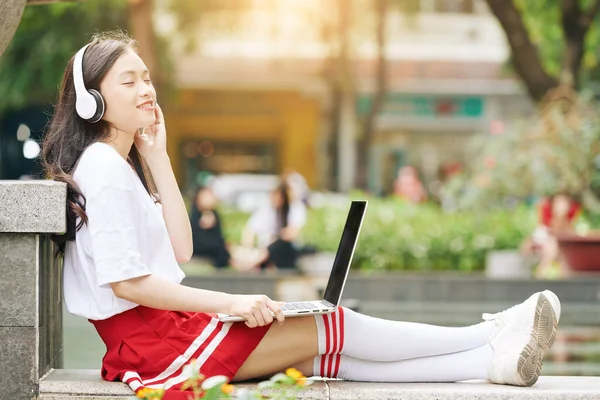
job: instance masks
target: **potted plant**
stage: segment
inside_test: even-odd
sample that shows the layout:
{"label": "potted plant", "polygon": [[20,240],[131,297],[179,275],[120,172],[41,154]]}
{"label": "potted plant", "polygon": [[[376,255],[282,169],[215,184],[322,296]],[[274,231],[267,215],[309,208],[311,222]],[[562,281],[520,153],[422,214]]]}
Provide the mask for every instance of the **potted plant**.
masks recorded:
{"label": "potted plant", "polygon": [[599,193],[600,189],[600,110],[592,95],[575,93],[569,86],[560,86],[549,94],[533,116],[501,134],[480,136],[473,143],[473,156],[465,173],[455,179],[450,186],[450,191],[460,207],[480,207],[507,206],[525,201],[532,203],[540,199],[559,194],[565,195],[581,204],[581,212],[568,230],[554,232],[558,247],[569,267],[574,270],[600,270],[600,232],[592,229],[598,227],[595,220],[600,211]]}

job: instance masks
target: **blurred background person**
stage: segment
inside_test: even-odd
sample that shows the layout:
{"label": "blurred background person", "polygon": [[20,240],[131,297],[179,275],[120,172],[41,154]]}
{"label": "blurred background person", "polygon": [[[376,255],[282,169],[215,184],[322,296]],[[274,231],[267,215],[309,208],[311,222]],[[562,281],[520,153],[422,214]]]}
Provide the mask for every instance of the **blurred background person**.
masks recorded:
{"label": "blurred background person", "polygon": [[394,185],[394,195],[415,204],[425,202],[427,199],[427,193],[418,176],[418,174],[415,168],[411,166],[405,166],[399,169]]}
{"label": "blurred background person", "polygon": [[307,216],[306,207],[301,201],[294,201],[291,195],[289,186],[285,182],[281,182],[279,186],[270,193],[270,203],[258,208],[250,217],[243,232],[242,241],[243,247],[248,248],[257,247],[264,250],[257,264],[261,269],[270,268],[291,269],[296,268],[296,262],[299,252],[294,243],[298,238],[302,228],[305,224]]}
{"label": "blurred background person", "polygon": [[[558,246],[557,235],[561,234],[574,232],[574,224],[575,220],[581,211],[581,206],[578,201],[567,195],[560,194],[540,200],[538,207],[538,225],[531,236],[525,240],[522,246],[522,251],[527,254],[539,255],[540,261],[535,270],[535,276],[539,278],[549,278],[562,277],[567,274],[568,268],[560,258],[560,252]],[[553,267],[558,263],[558,267],[555,271]]]}
{"label": "blurred background person", "polygon": [[231,263],[231,256],[226,245],[221,224],[221,219],[216,209],[218,201],[211,188],[204,185],[197,190],[191,209],[191,213],[190,220],[192,228],[193,240],[193,256],[210,260],[211,264],[218,268],[228,267]]}

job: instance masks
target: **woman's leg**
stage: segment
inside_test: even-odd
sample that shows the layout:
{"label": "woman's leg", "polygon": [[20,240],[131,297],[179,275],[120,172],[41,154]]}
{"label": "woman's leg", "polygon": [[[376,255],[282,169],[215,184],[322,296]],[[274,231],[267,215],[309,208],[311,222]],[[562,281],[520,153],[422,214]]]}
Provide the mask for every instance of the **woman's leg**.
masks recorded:
{"label": "woman's leg", "polygon": [[[310,367],[307,363],[317,355],[324,355],[314,362],[320,366],[312,372],[318,375],[335,377],[341,371],[348,371],[348,378],[360,376],[361,366],[388,368],[390,374],[397,374],[396,368],[402,368],[406,365],[396,361],[456,353],[464,353],[455,357],[466,357],[476,366],[488,363],[486,346],[491,346],[494,355],[501,354],[494,362],[491,374],[494,382],[522,385],[530,385],[538,378],[544,353],[552,346],[560,313],[560,303],[553,293],[546,291],[532,296],[523,303],[501,313],[485,316],[488,322],[464,328],[449,328],[420,324],[382,320],[366,316],[341,308],[335,313],[323,316],[288,319],[283,325],[273,325],[265,337],[239,370],[234,380],[242,380],[265,376],[291,366],[296,366],[306,374]],[[438,376],[439,371],[426,377],[427,381],[438,381],[450,375],[442,374]],[[473,375],[470,368],[459,373],[467,376]],[[358,360],[376,362],[364,363]]]}
{"label": "woman's leg", "polygon": [[[312,361],[318,354],[318,345],[316,324],[314,316],[288,318],[281,326],[275,321],[267,333],[238,371],[233,380],[240,381],[262,377],[281,371],[289,367],[303,364],[312,365]],[[307,369],[303,367],[303,372]]]}
{"label": "woman's leg", "polygon": [[342,354],[351,357],[365,360],[387,362],[459,352],[474,349],[485,345],[497,330],[496,324],[491,321],[464,327],[446,327],[417,323],[385,320],[360,314],[348,309],[340,307],[335,313],[319,316],[315,316],[319,343],[319,354]]}
{"label": "woman's leg", "polygon": [[344,354],[350,357],[373,361],[397,361],[414,358],[465,351],[485,345],[496,329],[494,323],[488,322],[461,328],[452,328],[405,322],[391,321],[366,316],[340,307],[335,313],[323,316],[292,318],[287,319],[283,325],[274,324],[236,375],[236,380],[249,379],[280,371],[285,368],[297,364],[321,354]]}
{"label": "woman's leg", "polygon": [[418,358],[401,361],[385,362],[376,362],[353,358],[337,354],[336,367],[334,371],[328,370],[329,364],[322,361],[329,356],[319,356],[314,359],[312,371],[304,373],[310,375],[326,376],[355,381],[382,382],[453,382],[471,379],[486,379],[493,359],[493,349],[487,344],[478,348],[466,351],[435,356]]}
{"label": "woman's leg", "polygon": [[[335,339],[329,340],[335,349],[313,359],[313,374],[326,377],[365,381],[420,382],[448,382],[479,378],[486,378],[495,383],[523,386],[530,386],[536,382],[539,376],[544,356],[554,342],[561,309],[559,299],[551,292],[545,291],[533,295],[523,303],[497,314],[484,314],[484,318],[497,327],[484,345],[474,349],[433,356],[421,356],[403,361],[375,362],[371,359],[363,359],[345,355],[344,334],[349,333],[350,327],[342,323],[346,332],[341,335],[342,344],[338,343],[337,350],[341,347],[341,351],[336,350]],[[401,341],[420,331],[433,343],[438,339],[427,331],[441,333],[440,327],[423,326],[416,329],[410,328],[397,340]],[[420,353],[426,352],[427,347],[419,349],[423,344],[418,341],[405,342]],[[376,342],[380,338],[376,336],[364,336],[364,342]],[[457,346],[457,342],[445,343],[448,348]],[[346,310],[341,310],[340,315],[349,314]],[[384,340],[382,346],[388,345]],[[462,332],[467,328],[459,328]]]}

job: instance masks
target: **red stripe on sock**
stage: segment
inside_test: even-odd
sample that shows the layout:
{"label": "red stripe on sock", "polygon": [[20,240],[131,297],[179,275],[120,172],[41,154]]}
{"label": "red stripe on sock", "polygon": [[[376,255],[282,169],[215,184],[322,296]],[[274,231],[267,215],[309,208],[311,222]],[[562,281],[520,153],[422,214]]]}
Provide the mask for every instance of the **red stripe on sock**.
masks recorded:
{"label": "red stripe on sock", "polygon": [[333,354],[336,352],[337,348],[337,338],[338,336],[336,323],[337,317],[337,313],[332,313],[331,315],[332,323],[333,343],[331,349],[331,353],[332,355],[329,360],[328,369],[328,376],[331,377],[333,373],[334,366],[333,364],[335,357]]}
{"label": "red stripe on sock", "polygon": [[[329,350],[329,345],[330,339],[329,330],[328,315],[324,314],[326,315],[323,315],[323,319],[325,328],[325,341],[326,345],[325,354],[327,354]],[[321,358],[321,371],[320,376],[325,377],[326,377],[326,373],[325,369],[326,365],[326,356],[323,355]]]}
{"label": "red stripe on sock", "polygon": [[342,354],[344,343],[344,333],[345,329],[344,320],[344,312],[342,307],[338,307],[339,319],[339,327],[340,341],[340,345],[338,353]]}
{"label": "red stripe on sock", "polygon": [[336,357],[335,363],[335,367],[332,378],[337,378],[339,370],[341,358],[341,355],[338,354],[334,357]]}

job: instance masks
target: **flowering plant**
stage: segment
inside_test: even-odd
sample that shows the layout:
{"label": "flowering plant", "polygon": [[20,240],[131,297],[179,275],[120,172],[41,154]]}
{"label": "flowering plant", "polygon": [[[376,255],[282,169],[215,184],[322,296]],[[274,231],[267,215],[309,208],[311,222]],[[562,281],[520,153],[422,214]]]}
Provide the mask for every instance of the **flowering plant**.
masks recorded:
{"label": "flowering plant", "polygon": [[578,94],[567,86],[560,86],[550,92],[535,114],[503,133],[494,135],[478,135],[473,142],[471,162],[466,172],[455,179],[452,186],[453,193],[463,208],[490,207],[504,204],[508,199],[519,200],[564,194],[582,202],[585,210],[596,213],[600,213],[600,109],[591,93]]}
{"label": "flowering plant", "polygon": [[[285,373],[279,373],[275,375],[270,379],[259,383],[256,390],[251,390],[243,388],[237,389],[229,383],[229,379],[225,376],[214,376],[206,378],[201,374],[195,360],[183,368],[183,374],[188,377],[180,389],[190,391],[190,399],[197,400],[217,400],[224,399],[255,400],[264,399],[285,400],[296,399],[296,393],[314,382],[310,381],[297,370],[293,368],[287,369]],[[162,389],[143,388],[137,392],[137,398],[147,400],[161,400],[165,393]],[[268,390],[268,394],[262,393],[261,390]]]}

